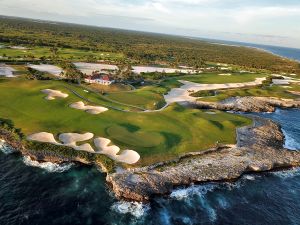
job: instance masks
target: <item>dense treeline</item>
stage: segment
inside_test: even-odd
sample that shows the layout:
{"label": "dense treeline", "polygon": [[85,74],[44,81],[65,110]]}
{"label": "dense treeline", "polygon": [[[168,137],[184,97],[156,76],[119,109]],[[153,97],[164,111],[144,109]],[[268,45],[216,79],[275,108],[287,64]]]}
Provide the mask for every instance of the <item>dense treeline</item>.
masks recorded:
{"label": "dense treeline", "polygon": [[267,69],[276,72],[299,72],[300,68],[299,63],[283,59],[274,55],[265,52],[243,47],[226,46],[213,44],[203,41],[168,35],[157,34],[96,27],[61,23],[54,23],[7,17],[0,17],[0,41],[5,42],[9,42],[16,45],[22,44],[57,47],[74,48],[86,50],[117,52],[123,52],[132,63],[154,64],[157,63],[161,64],[164,63],[176,66],[183,64],[188,66],[201,67],[206,61],[219,62],[260,69]]}

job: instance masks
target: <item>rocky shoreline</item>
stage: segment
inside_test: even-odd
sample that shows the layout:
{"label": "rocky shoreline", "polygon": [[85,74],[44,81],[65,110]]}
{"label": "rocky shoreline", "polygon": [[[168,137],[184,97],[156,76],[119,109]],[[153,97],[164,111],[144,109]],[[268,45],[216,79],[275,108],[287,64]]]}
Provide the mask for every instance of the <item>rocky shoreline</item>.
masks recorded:
{"label": "rocky shoreline", "polygon": [[226,111],[230,111],[251,112],[274,112],[278,107],[283,108],[300,108],[300,100],[286,99],[282,99],[271,97],[253,97],[247,96],[249,97],[235,97],[229,98],[219,102],[205,102],[200,99],[196,102],[190,102],[187,104],[195,108],[204,109],[214,109]]}
{"label": "rocky shoreline", "polygon": [[253,122],[252,126],[243,127],[237,129],[237,144],[232,146],[221,146],[203,151],[189,153],[177,159],[171,161],[158,163],[147,167],[126,169],[107,170],[103,163],[103,159],[95,160],[91,160],[87,157],[77,157],[60,154],[50,151],[37,151],[28,149],[21,141],[16,140],[12,134],[4,129],[0,129],[0,139],[3,139],[10,147],[19,151],[23,155],[30,156],[31,159],[42,162],[62,163],[71,162],[75,162],[87,165],[95,165],[107,174],[106,180],[110,185],[116,197],[121,199],[145,202],[150,201],[153,196],[169,194],[174,188],[181,186],[187,186],[195,183],[225,181],[238,179],[244,173],[265,171],[300,166],[300,152],[288,150],[283,148],[284,140],[284,136],[279,125],[270,120],[252,116]]}
{"label": "rocky shoreline", "polygon": [[282,168],[288,168],[300,165],[300,152],[288,150],[283,148],[284,138],[279,125],[269,120],[253,117],[253,125],[237,129],[237,145],[218,148],[205,152],[194,153],[183,157],[174,162],[163,163],[152,166],[121,171],[107,175],[107,181],[110,183],[115,194],[118,198],[137,201],[149,201],[153,196],[169,194],[175,187],[190,185],[194,183],[235,180],[245,173],[265,171]]}

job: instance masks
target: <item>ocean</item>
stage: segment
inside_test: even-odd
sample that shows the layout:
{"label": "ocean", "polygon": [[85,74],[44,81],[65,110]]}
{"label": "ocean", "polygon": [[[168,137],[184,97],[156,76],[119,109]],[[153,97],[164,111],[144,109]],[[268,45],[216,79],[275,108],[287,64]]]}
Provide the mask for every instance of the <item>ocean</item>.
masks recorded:
{"label": "ocean", "polygon": [[214,40],[204,39],[207,41],[214,43],[216,43],[228,45],[241,46],[256,48],[264,50],[277,55],[299,61],[300,63],[300,49],[296,48],[281,47],[277,46],[267,45],[257,44],[241,42],[226,41],[220,40]]}
{"label": "ocean", "polygon": [[[118,225],[139,224],[155,225],[208,224],[275,224],[300,224],[300,169],[296,168],[291,170],[245,175],[235,183],[210,183],[203,185],[195,185],[188,188],[180,188],[173,191],[169,197],[157,197],[147,204],[119,201],[115,199],[105,181],[105,175],[98,171],[95,167],[81,166],[74,164],[59,165],[50,163],[38,163],[30,160],[29,158],[14,154],[2,148],[0,155],[0,225],[14,225],[18,224],[27,225],[53,224],[64,225],[114,224]],[[275,120],[280,123],[286,136],[286,147],[293,149],[300,149],[300,109],[278,110],[273,113],[261,113],[257,115]]]}

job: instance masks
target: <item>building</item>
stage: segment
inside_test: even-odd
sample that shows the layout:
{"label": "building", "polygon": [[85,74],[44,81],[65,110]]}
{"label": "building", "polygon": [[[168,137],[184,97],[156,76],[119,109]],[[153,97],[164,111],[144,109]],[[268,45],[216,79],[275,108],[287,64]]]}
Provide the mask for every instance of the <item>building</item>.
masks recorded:
{"label": "building", "polygon": [[96,73],[90,76],[86,76],[84,80],[87,83],[94,83],[104,85],[112,85],[110,84],[114,83],[114,79],[113,81],[109,76],[110,75],[106,75],[96,74]]}

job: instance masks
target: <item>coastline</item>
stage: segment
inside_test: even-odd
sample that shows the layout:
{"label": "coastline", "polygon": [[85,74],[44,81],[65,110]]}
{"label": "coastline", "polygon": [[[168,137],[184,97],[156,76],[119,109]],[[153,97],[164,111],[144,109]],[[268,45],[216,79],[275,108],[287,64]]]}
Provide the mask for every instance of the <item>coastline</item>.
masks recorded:
{"label": "coastline", "polygon": [[0,129],[0,138],[5,140],[6,143],[16,149],[24,156],[28,156],[33,160],[40,162],[50,162],[60,164],[74,162],[89,166],[94,165],[106,174],[106,179],[117,199],[129,201],[148,202],[155,196],[169,194],[175,187],[186,186],[196,183],[234,181],[244,174],[247,173],[269,171],[276,169],[285,169],[300,165],[300,152],[288,150],[283,147],[285,138],[280,126],[273,121],[254,116],[250,116],[253,120],[253,124],[249,126],[243,127],[237,129],[237,144],[232,146],[220,146],[204,151],[188,153],[176,159],[170,161],[158,163],[149,166],[124,169],[108,170],[102,162],[82,157],[69,157],[46,150],[38,151],[27,149],[25,145],[20,142],[15,140],[2,129]]}
{"label": "coastline", "polygon": [[[300,59],[291,58],[287,56],[282,55],[278,53],[276,53],[270,50],[266,49],[262,47],[264,45],[258,44],[252,44],[254,45],[258,45],[257,47],[253,46],[250,45],[253,43],[248,43],[235,42],[231,44],[227,43],[227,41],[218,40],[214,40],[217,42],[210,42],[208,43],[219,45],[229,46],[238,47],[244,47],[253,49],[264,52],[280,57],[284,59],[294,61],[300,63]],[[300,49],[294,48],[285,47],[279,46],[274,46],[270,45],[270,47],[283,48],[299,50],[300,52]],[[259,46],[261,47],[258,47]]]}
{"label": "coastline", "polygon": [[225,146],[213,149],[209,151],[196,153],[177,159],[176,161],[164,163],[152,166],[134,169],[130,171],[121,171],[117,173],[107,175],[107,180],[112,186],[113,191],[119,199],[131,200],[145,202],[149,201],[155,196],[168,194],[177,187],[188,186],[195,183],[216,182],[231,181],[236,180],[244,174],[248,173],[270,171],[278,169],[286,169],[300,165],[300,152],[288,150],[283,148],[284,136],[279,125],[269,120],[256,117],[252,117],[254,121],[253,125],[237,129],[237,146]]}

